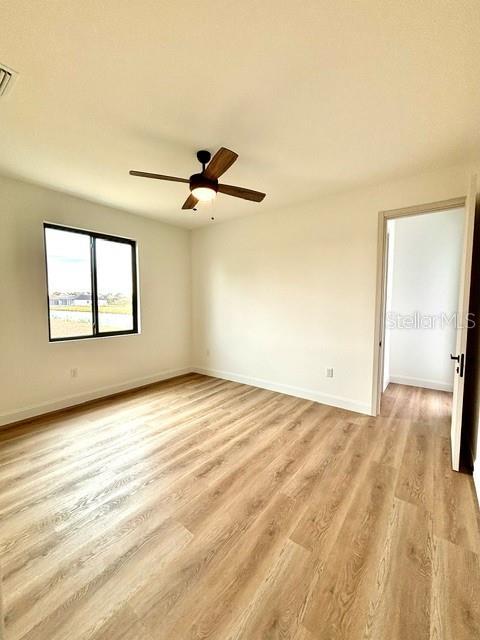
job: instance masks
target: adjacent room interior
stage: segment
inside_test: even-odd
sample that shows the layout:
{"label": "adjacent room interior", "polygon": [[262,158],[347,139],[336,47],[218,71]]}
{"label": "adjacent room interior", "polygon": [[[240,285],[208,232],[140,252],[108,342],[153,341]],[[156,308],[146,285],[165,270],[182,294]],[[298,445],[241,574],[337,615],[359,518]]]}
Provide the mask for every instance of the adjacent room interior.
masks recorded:
{"label": "adjacent room interior", "polygon": [[456,2],[260,2],[47,1],[3,0],[0,21],[0,304],[0,640],[19,640],[472,640],[480,637],[480,374],[479,370],[480,158],[480,4],[473,0]]}
{"label": "adjacent room interior", "polygon": [[392,383],[453,392],[454,369],[447,356],[455,352],[456,332],[456,310],[458,302],[461,260],[463,245],[464,210],[460,208],[428,214],[389,219],[387,225],[387,252],[386,279],[383,380],[383,392]]}

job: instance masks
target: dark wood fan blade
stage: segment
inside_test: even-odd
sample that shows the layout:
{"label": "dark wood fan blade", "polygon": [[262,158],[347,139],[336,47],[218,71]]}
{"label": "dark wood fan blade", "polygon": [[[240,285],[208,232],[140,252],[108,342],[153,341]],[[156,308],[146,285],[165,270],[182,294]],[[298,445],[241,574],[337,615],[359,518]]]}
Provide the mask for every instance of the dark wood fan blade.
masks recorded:
{"label": "dark wood fan blade", "polygon": [[239,155],[228,149],[222,147],[215,154],[206,168],[205,173],[206,176],[211,179],[217,179],[235,162]]}
{"label": "dark wood fan blade", "polygon": [[195,207],[198,203],[198,199],[194,197],[191,193],[184,203],[182,207],[183,211],[184,210],[194,209]]}
{"label": "dark wood fan blade", "polygon": [[189,183],[189,179],[182,178],[152,173],[146,172],[130,170],[129,173],[130,175],[156,179],[170,181],[185,183]]}
{"label": "dark wood fan blade", "polygon": [[266,194],[256,191],[240,187],[230,185],[220,184],[218,186],[218,192],[228,195],[256,202],[260,202],[264,199]]}

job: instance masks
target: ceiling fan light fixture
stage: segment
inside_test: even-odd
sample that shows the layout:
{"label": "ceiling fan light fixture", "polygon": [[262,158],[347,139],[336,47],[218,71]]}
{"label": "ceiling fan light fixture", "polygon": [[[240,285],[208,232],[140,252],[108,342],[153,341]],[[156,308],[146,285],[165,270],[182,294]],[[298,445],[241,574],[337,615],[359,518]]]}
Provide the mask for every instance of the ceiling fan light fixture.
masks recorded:
{"label": "ceiling fan light fixture", "polygon": [[209,201],[213,200],[216,196],[216,191],[212,188],[208,186],[196,186],[191,191],[192,195],[200,201]]}
{"label": "ceiling fan light fixture", "polygon": [[210,179],[202,173],[192,175],[190,178],[190,187],[191,193],[197,200],[206,202],[211,201],[215,198],[218,188],[218,180],[214,179]]}

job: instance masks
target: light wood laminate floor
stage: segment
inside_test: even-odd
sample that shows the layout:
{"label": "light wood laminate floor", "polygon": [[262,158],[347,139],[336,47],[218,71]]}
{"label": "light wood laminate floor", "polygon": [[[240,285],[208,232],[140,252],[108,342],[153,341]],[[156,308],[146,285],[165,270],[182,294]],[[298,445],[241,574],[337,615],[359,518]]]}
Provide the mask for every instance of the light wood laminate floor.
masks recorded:
{"label": "light wood laminate floor", "polygon": [[6,619],[6,640],[248,640],[281,638],[295,640],[473,640],[480,637],[480,540],[477,508],[471,477],[450,471],[449,441],[450,394],[390,384],[378,419],[251,387],[193,374],[126,395],[0,432],[0,546]]}

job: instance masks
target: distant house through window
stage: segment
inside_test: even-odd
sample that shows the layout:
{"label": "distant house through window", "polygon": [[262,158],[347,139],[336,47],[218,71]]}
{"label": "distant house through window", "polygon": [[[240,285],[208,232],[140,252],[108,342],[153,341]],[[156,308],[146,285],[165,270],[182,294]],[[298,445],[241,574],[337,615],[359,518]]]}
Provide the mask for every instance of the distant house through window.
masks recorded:
{"label": "distant house through window", "polygon": [[71,295],[53,294],[50,297],[50,305],[53,306],[69,305],[74,304],[75,297]]}
{"label": "distant house through window", "polygon": [[136,243],[132,240],[44,223],[47,276],[49,335],[50,341],[57,341],[138,333],[136,259]]}

